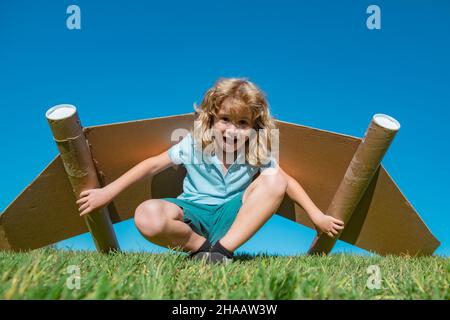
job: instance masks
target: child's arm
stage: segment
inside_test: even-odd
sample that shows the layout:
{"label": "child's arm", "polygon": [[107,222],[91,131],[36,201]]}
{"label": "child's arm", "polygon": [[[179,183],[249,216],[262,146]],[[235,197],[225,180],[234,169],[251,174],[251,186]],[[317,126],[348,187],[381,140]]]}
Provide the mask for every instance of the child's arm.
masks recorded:
{"label": "child's arm", "polygon": [[79,210],[81,212],[80,216],[87,214],[95,209],[105,205],[108,203],[125,189],[132,184],[146,176],[154,175],[166,169],[174,164],[170,158],[167,151],[153,157],[148,158],[139,163],[114,181],[102,188],[86,190],[80,193],[80,199],[75,202],[80,205]]}
{"label": "child's arm", "polygon": [[316,227],[317,231],[326,233],[328,236],[333,237],[339,233],[344,227],[344,223],[342,221],[328,215],[326,215],[315,205],[301,185],[293,178],[286,173],[279,167],[278,167],[287,180],[288,181],[287,192],[288,196],[299,205],[304,208],[307,213],[309,217]]}

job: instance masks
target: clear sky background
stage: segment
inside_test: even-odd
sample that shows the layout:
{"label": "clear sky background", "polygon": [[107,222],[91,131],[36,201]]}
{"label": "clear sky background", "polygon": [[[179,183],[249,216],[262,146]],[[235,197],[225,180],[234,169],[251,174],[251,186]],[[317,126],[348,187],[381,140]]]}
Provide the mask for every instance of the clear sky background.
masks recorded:
{"label": "clear sky background", "polygon": [[[443,243],[436,253],[449,256],[450,252],[449,178],[450,52],[450,1],[297,1],[236,0],[220,1],[89,1],[85,0],[49,1],[0,0],[0,109],[2,120],[2,155],[0,159],[2,170],[0,207],[2,211],[45,167],[58,153],[45,117],[46,110],[55,104],[68,103],[76,105],[83,125],[87,126],[173,115],[191,112],[193,102],[200,102],[204,93],[218,77],[244,76],[255,82],[267,93],[273,115],[281,120],[361,137],[374,113],[386,113],[399,120],[402,127],[383,161],[385,167],[433,233]],[[275,215],[240,251],[291,254],[305,253],[314,235],[313,231]],[[146,242],[130,220],[114,226],[123,250],[162,252],[166,250]],[[81,7],[81,30],[68,30],[66,26],[66,9],[71,3]],[[58,243],[60,248],[95,249],[90,235],[86,234]],[[372,3],[381,7],[381,30],[368,30],[366,9]],[[365,252],[339,241],[334,251]]]}

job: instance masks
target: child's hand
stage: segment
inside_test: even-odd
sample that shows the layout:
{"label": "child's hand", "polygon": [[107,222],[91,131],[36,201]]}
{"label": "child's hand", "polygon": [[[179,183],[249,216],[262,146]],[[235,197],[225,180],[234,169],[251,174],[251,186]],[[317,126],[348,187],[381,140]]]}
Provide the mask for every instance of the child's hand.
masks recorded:
{"label": "child's hand", "polygon": [[320,233],[324,233],[328,235],[329,237],[334,238],[344,227],[344,222],[328,215],[321,213],[314,216],[313,223],[315,224],[317,232]]}
{"label": "child's hand", "polygon": [[80,205],[79,209],[80,213],[81,211],[80,216],[87,214],[98,208],[103,206],[112,200],[112,196],[108,190],[104,188],[98,188],[86,190],[80,193],[80,199],[75,202]]}

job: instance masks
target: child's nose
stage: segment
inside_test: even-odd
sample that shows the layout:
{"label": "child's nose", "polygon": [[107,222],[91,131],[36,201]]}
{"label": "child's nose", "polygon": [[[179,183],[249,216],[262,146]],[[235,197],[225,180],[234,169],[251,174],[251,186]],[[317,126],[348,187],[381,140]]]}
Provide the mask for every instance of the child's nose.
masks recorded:
{"label": "child's nose", "polygon": [[229,135],[236,135],[237,133],[237,129],[235,125],[230,123],[228,126],[227,130],[226,130]]}

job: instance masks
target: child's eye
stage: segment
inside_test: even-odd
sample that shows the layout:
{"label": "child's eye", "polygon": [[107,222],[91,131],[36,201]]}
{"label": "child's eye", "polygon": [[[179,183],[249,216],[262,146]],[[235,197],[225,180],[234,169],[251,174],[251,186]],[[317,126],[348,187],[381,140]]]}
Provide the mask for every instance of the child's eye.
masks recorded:
{"label": "child's eye", "polygon": [[240,120],[242,121],[239,121],[239,125],[246,126],[248,125],[248,122],[244,120]]}
{"label": "child's eye", "polygon": [[221,117],[221,120],[225,122],[228,122],[229,120],[229,118],[227,117]]}

